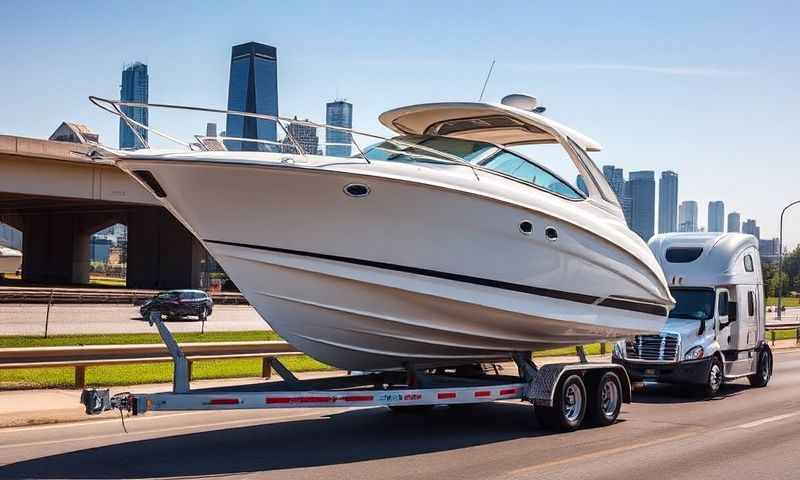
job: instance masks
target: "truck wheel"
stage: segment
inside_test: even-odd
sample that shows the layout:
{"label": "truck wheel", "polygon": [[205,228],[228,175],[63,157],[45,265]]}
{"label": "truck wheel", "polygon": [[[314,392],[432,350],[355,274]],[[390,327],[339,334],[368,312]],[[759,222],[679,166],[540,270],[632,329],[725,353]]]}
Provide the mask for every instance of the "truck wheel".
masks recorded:
{"label": "truck wheel", "polygon": [[724,379],[724,368],[719,358],[714,357],[712,361],[707,375],[706,382],[703,386],[702,394],[707,398],[710,398],[718,394]]}
{"label": "truck wheel", "polygon": [[589,386],[590,390],[589,394],[588,413],[589,418],[592,424],[598,426],[607,426],[613,424],[616,420],[620,412],[622,401],[622,391],[621,382],[616,373],[610,371],[603,374],[599,381],[591,382]]}
{"label": "truck wheel", "polygon": [[772,371],[771,355],[766,348],[762,348],[759,353],[756,373],[748,377],[749,382],[752,387],[765,387],[771,379]]}
{"label": "truck wheel", "polygon": [[540,423],[546,427],[558,431],[573,431],[579,428],[586,413],[587,398],[585,385],[579,375],[571,375],[560,382],[555,391],[553,407],[535,407],[534,411]]}

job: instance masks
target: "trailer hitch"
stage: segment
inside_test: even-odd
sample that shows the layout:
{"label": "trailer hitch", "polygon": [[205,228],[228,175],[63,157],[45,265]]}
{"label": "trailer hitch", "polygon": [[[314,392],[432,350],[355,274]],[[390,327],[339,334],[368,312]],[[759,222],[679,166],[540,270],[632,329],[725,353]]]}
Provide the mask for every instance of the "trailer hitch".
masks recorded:
{"label": "trailer hitch", "polygon": [[107,411],[116,409],[122,411],[132,412],[135,416],[136,404],[133,396],[128,391],[111,396],[109,389],[99,389],[91,388],[82,390],[80,401],[85,407],[85,413],[89,415],[97,415]]}

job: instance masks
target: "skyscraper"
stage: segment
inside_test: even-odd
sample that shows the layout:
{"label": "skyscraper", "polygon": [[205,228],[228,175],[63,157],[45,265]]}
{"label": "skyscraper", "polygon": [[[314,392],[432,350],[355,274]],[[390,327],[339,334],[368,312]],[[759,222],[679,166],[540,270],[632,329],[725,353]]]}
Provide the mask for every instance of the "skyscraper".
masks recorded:
{"label": "skyscraper", "polygon": [[742,233],[754,235],[758,239],[760,239],[760,227],[758,227],[756,221],[753,219],[747,219],[742,225]]}
{"label": "skyscraper", "polygon": [[741,215],[737,212],[730,212],[727,217],[727,232],[740,232],[741,228]]}
{"label": "skyscraper", "polygon": [[631,226],[632,206],[630,198],[625,191],[625,186],[626,182],[624,178],[624,172],[622,168],[617,168],[613,165],[604,165],[602,168],[603,174],[609,184],[616,194],[622,208],[627,223],[629,227]]}
{"label": "skyscraper", "polygon": [[630,196],[632,205],[631,227],[643,240],[647,241],[654,235],[655,201],[655,176],[654,171],[637,171],[629,173],[629,180],[626,186],[626,193]]}
{"label": "skyscraper", "polygon": [[[122,73],[122,80],[120,88],[120,100],[125,102],[148,103],[149,78],[147,65],[137,62],[125,67]],[[120,118],[119,133],[119,149],[136,149],[144,147],[132,130],[124,120]],[[145,126],[149,126],[148,109],[139,107],[123,107],[122,111],[133,120]],[[147,130],[140,127],[135,128],[145,141],[149,138]]]}
{"label": "skyscraper", "polygon": [[661,177],[659,184],[659,224],[658,233],[668,233],[677,231],[678,195],[678,175],[672,171],[663,171]]}
{"label": "skyscraper", "polygon": [[[326,131],[326,155],[340,157],[349,157],[351,154],[351,145],[352,137],[350,132],[327,128]],[[326,124],[333,126],[348,128],[352,128],[352,113],[353,105],[343,100],[336,100],[326,104]]]}
{"label": "skyscraper", "polygon": [[696,201],[682,201],[679,207],[678,230],[680,232],[694,232],[698,231],[698,205]]}
{"label": "skyscraper", "polygon": [[[305,154],[319,155],[319,140],[316,131],[316,127],[298,123],[290,123],[287,128],[288,132],[300,146]],[[282,141],[287,146],[282,149],[286,153],[299,153],[288,137]]]}
{"label": "skyscraper", "polygon": [[707,232],[725,232],[725,226],[724,201],[710,201],[708,205],[708,215]]}
{"label": "skyscraper", "polygon": [[584,194],[588,195],[588,189],[584,179],[583,179],[582,175],[578,174],[576,178],[576,184],[577,188],[583,192]]}
{"label": "skyscraper", "polygon": [[[253,42],[232,46],[228,102],[228,109],[232,110],[278,116],[277,66],[277,56],[275,47]],[[272,141],[277,141],[277,126],[275,121],[228,114],[226,124],[226,137],[248,138]],[[231,141],[224,142],[229,150],[273,150],[272,146],[262,143]]]}

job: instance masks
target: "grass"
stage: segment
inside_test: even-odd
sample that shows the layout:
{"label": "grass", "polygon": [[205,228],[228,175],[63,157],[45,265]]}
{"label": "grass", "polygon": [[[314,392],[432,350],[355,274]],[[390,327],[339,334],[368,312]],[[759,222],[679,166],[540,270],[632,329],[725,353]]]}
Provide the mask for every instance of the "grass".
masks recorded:
{"label": "grass", "polygon": [[[100,345],[145,344],[162,343],[159,334],[143,333],[136,334],[106,334],[84,335],[62,335],[45,338],[38,336],[0,336],[0,348],[44,347],[57,346]],[[277,333],[270,331],[242,331],[238,332],[210,332],[202,333],[196,332],[174,333],[175,338],[179,343],[208,342],[253,341],[281,340]]]}
{"label": "grass", "polygon": [[[791,307],[796,307],[800,306],[800,297],[782,297],[782,305],[788,308]],[[767,306],[777,306],[777,297],[767,297]]]}
{"label": "grass", "polygon": [[124,278],[110,277],[90,275],[89,282],[90,285],[101,285],[105,286],[126,287],[126,279]]}

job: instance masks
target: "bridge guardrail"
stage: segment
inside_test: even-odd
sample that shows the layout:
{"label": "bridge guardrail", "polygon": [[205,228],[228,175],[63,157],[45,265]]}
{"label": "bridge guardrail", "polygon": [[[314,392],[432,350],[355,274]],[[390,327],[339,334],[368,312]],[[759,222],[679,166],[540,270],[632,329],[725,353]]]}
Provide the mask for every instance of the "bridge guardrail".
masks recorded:
{"label": "bridge guardrail", "polygon": [[[62,289],[11,287],[9,288],[0,288],[0,303],[25,303],[46,304],[50,302],[57,304],[102,303],[114,303],[135,304],[151,298],[158,292],[153,290],[119,290],[121,291],[98,289]],[[240,293],[232,292],[215,292],[209,294],[214,302],[218,304],[248,304],[247,300]]]}
{"label": "bridge guardrail", "polygon": [[[0,369],[25,368],[74,367],[75,387],[84,388],[86,368],[90,366],[131,364],[144,363],[171,362],[172,358],[165,344],[135,344],[133,345],[102,345],[55,347],[0,348]],[[274,357],[303,354],[285,341],[251,341],[244,342],[186,343],[180,345],[189,363],[189,372],[191,378],[191,362],[199,360],[245,358],[262,358],[262,376],[269,379],[271,375],[270,360]]]}
{"label": "bridge guardrail", "polygon": [[792,330],[796,330],[795,337],[797,344],[800,344],[800,321],[796,321],[794,322],[772,322],[766,324],[766,331],[770,333],[771,338],[771,342],[773,346],[775,345],[776,337],[775,331]]}

